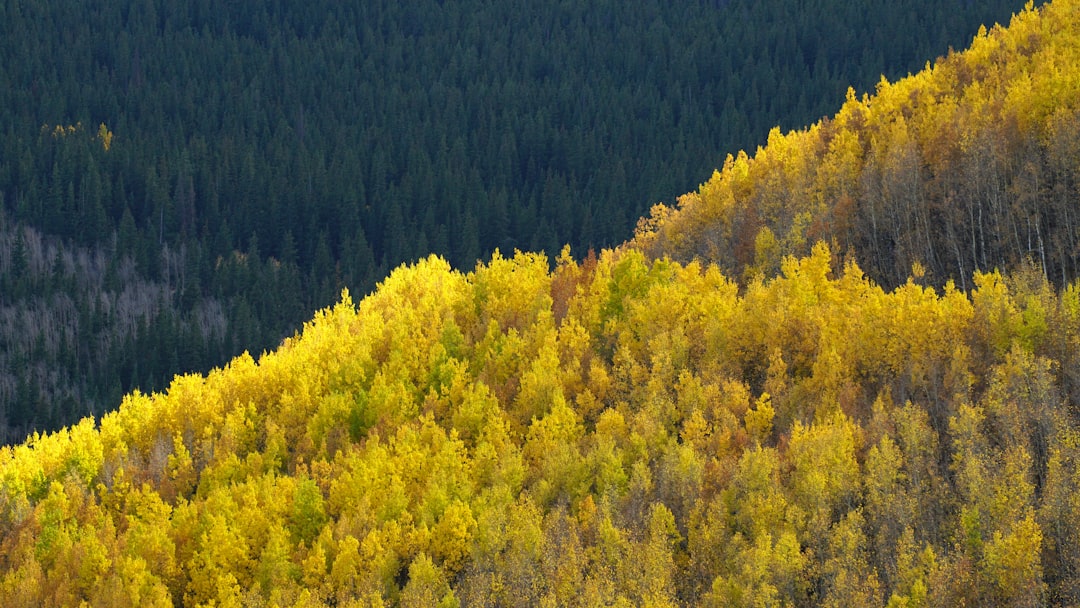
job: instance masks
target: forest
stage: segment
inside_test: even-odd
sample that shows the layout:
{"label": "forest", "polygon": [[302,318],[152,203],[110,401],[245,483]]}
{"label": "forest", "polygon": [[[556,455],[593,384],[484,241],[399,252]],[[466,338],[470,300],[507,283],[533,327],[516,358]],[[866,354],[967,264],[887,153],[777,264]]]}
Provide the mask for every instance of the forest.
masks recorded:
{"label": "forest", "polygon": [[246,354],[211,374],[177,376],[165,393],[129,393],[119,410],[0,451],[0,591],[9,606],[385,606],[679,606],[841,606],[1072,605],[1079,601],[1080,433],[1075,406],[1080,350],[1080,286],[1055,291],[1036,267],[974,275],[971,292],[908,283],[887,292],[821,244],[806,259],[786,258],[779,276],[740,287],[712,265],[654,260],[631,248],[574,261],[566,249],[553,272],[542,254],[497,255],[465,274],[435,256],[395,270],[358,305],[347,295],[258,362]]}
{"label": "forest", "polygon": [[51,431],[114,408],[127,392],[165,390],[174,374],[209,370],[246,351],[259,354],[295,333],[314,310],[333,304],[343,287],[364,295],[393,267],[436,253],[463,270],[499,249],[545,251],[552,258],[567,243],[580,253],[621,243],[650,206],[690,190],[723,163],[725,153],[762,145],[771,127],[800,128],[836,110],[848,86],[871,91],[883,73],[892,80],[921,69],[927,60],[967,46],[981,24],[1006,23],[1020,0],[928,2],[749,1],[539,3],[412,0],[408,2],[208,2],[1,0],[0,10],[0,210],[0,443],[19,442],[33,430]]}
{"label": "forest", "polygon": [[[824,606],[1072,606],[1080,603],[1080,296],[1066,221],[1080,195],[1065,145],[1080,106],[1080,0],[1055,0],[978,34],[969,47],[863,97],[852,94],[833,117],[787,135],[775,130],[754,156],[735,155],[698,190],[642,219],[632,241],[594,252],[492,254],[464,270],[437,254],[397,267],[357,301],[348,289],[274,349],[255,357],[246,353],[207,373],[177,374],[164,391],[130,391],[116,410],[0,449],[0,595],[9,606]],[[989,172],[1000,161],[1000,182],[941,172],[976,162]],[[77,269],[95,262],[89,248],[70,262]],[[994,156],[980,156],[983,138],[995,140]],[[23,252],[44,247],[23,234]],[[853,185],[879,186],[876,199]]]}
{"label": "forest", "polygon": [[635,243],[653,256],[714,261],[732,276],[744,278],[775,273],[785,255],[805,256],[819,239],[856,258],[871,277],[888,287],[902,284],[917,266],[922,279],[940,287],[951,281],[966,292],[974,272],[1016,268],[1030,259],[1061,289],[1080,277],[1080,235],[1076,203],[1080,194],[1080,89],[1069,75],[1080,54],[1071,8],[1053,7],[1054,18],[1039,19],[1029,11],[1005,28],[982,28],[967,51],[949,54],[915,75],[892,82],[882,77],[873,95],[857,96],[852,89],[839,112],[804,129],[783,134],[775,127],[755,155],[734,154],[697,190],[681,197],[674,207],[659,204],[639,225]]}

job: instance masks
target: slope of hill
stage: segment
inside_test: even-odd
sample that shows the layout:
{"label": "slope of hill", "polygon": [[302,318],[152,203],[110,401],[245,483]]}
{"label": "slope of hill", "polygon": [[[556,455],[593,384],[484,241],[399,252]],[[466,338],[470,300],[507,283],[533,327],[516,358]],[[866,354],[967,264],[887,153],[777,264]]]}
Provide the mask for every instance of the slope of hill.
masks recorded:
{"label": "slope of hill", "polygon": [[[666,3],[604,0],[582,4],[422,0],[345,3],[323,0],[207,3],[189,2],[42,0],[29,3],[4,0],[0,7],[0,207],[15,230],[35,229],[66,252],[101,251],[116,269],[130,257],[141,284],[168,284],[178,274],[183,281],[132,345],[135,368],[95,358],[91,369],[32,352],[26,370],[44,366],[59,371],[51,380],[28,371],[15,380],[47,408],[0,398],[0,422],[12,433],[73,423],[85,410],[111,408],[118,390],[161,390],[175,373],[207,370],[242,352],[273,348],[316,310],[333,302],[343,287],[365,294],[391,267],[434,252],[465,268],[496,247],[557,251],[565,242],[582,251],[623,241],[636,218],[657,200],[670,200],[707,175],[726,151],[756,144],[772,124],[802,126],[836,107],[846,86],[871,87],[880,73],[901,75],[970,38],[980,24],[1005,20],[1022,0],[883,2],[744,0]],[[177,326],[212,306],[221,306],[223,333],[178,350]],[[0,307],[50,306],[49,294],[31,290],[18,299],[0,291]],[[62,331],[85,335],[87,327],[59,308],[46,313],[69,321]],[[71,393],[81,402],[74,412],[64,403]],[[29,332],[12,338],[17,344],[35,340]],[[108,341],[107,330],[88,339]]]}
{"label": "slope of hill", "polygon": [[[496,255],[465,274],[435,255],[394,271],[357,305],[347,295],[258,362],[246,354],[210,374],[179,376],[164,393],[130,393],[116,412],[0,450],[0,597],[10,606],[116,605],[341,606],[567,605],[843,606],[1074,605],[1080,602],[1080,416],[1080,283],[1055,288],[1035,259],[1003,272],[970,272],[970,289],[928,286],[923,274],[886,290],[866,277],[856,261],[820,242],[778,264],[729,279],[715,263],[650,258],[634,246],[574,260],[565,249],[553,268],[543,254]],[[1080,31],[1080,1],[1058,0],[992,34],[1012,56]],[[641,234],[643,248],[695,244],[673,228],[696,208],[693,203]],[[792,143],[816,141],[805,134],[778,138],[760,153],[806,159]],[[1065,106],[1031,108],[1024,120],[1057,121]],[[891,122],[924,120],[920,110],[900,109]],[[1036,121],[1017,129],[1044,133]]]}
{"label": "slope of hill", "polygon": [[833,269],[823,244],[809,258],[785,261],[783,276],[739,290],[713,267],[645,261],[639,252],[607,253],[579,264],[564,257],[552,273],[544,256],[497,257],[466,276],[436,257],[396,270],[357,307],[348,299],[318,314],[301,335],[256,362],[246,355],[205,377],[178,377],[165,394],[127,396],[119,411],[0,452],[0,593],[8,606],[93,605],[549,605],[923,605],[1076,603],[1080,433],[1072,401],[1063,399],[1060,376],[1080,365],[1080,289],[1054,294],[1036,271],[1015,276],[977,275],[971,297],[952,289],[940,293],[909,283],[889,293],[865,279],[856,265]]}
{"label": "slope of hill", "polygon": [[776,129],[752,158],[740,152],[697,191],[681,198],[677,210],[659,205],[640,227],[636,243],[650,254],[713,260],[735,276],[775,273],[784,254],[805,255],[815,240],[831,240],[841,252],[851,252],[875,279],[887,285],[901,284],[917,263],[937,286],[951,279],[966,288],[972,271],[1014,267],[1029,256],[1061,287],[1080,274],[1080,219],[1075,203],[1080,194],[1080,87],[1074,66],[1080,63],[1080,37],[1073,3],[1055,3],[1042,16],[1030,10],[1016,17],[1008,29],[997,27],[979,33],[968,51],[949,55],[918,74],[892,83],[882,80],[874,96],[850,96],[838,114],[807,129],[783,135]]}

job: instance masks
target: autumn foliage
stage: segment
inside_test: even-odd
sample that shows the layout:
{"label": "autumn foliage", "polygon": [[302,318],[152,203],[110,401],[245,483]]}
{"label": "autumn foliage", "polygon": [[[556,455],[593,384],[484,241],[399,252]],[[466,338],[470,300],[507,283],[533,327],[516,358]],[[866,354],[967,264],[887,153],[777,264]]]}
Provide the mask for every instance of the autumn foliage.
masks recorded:
{"label": "autumn foliage", "polygon": [[564,253],[553,272],[541,255],[497,256],[464,275],[436,257],[397,270],[357,306],[348,298],[315,316],[302,333],[256,361],[246,355],[205,377],[179,376],[165,394],[129,395],[117,412],[0,452],[0,593],[9,605],[413,605],[744,605],[899,605],[1076,602],[1080,511],[1077,502],[1080,432],[1073,407],[1080,334],[1080,288],[1054,293],[1038,272],[977,274],[971,293],[922,287],[913,281],[887,292],[868,280],[854,262],[837,269],[827,246],[819,245],[804,259],[785,258],[779,278],[754,281],[741,290],[712,266],[647,260],[633,249],[576,262]]}
{"label": "autumn foliage", "polygon": [[[179,376],[164,393],[128,395],[114,413],[0,451],[0,596],[5,606],[474,606],[836,606],[1077,605],[1080,593],[1080,282],[1051,282],[1068,263],[1042,265],[1038,255],[1003,272],[966,269],[962,285],[941,280],[942,259],[917,257],[893,288],[870,279],[853,258],[813,237],[822,218],[854,222],[862,203],[842,197],[872,155],[905,163],[902,149],[865,147],[864,132],[843,126],[857,120],[918,139],[937,130],[902,132],[898,124],[932,119],[918,107],[899,106],[887,120],[881,103],[851,99],[834,122],[774,140],[756,159],[737,158],[677,211],[659,210],[632,245],[575,260],[567,249],[552,263],[542,254],[495,255],[465,274],[436,256],[397,269],[358,304],[346,293],[272,353],[241,357],[206,375]],[[1080,25],[1073,2],[1059,0],[977,40],[972,50],[909,82],[883,86],[880,99],[917,84],[1019,40],[1031,50]],[[1024,122],[988,124],[1040,133],[1071,111],[1065,94],[1059,107],[1030,106]],[[742,212],[746,192],[760,192],[756,208],[791,217],[777,230]],[[673,261],[673,257],[753,255],[753,264],[735,272],[707,260]],[[894,239],[886,250],[868,249],[873,264],[915,250]],[[742,222],[761,223],[748,242],[717,237]],[[809,183],[821,192],[803,199],[764,196]],[[848,165],[820,163],[806,151],[852,159]],[[804,173],[761,169],[776,158]]]}
{"label": "autumn foliage", "polygon": [[784,255],[804,256],[818,239],[834,243],[837,253],[855,255],[871,277],[889,287],[902,284],[916,263],[938,287],[950,279],[966,290],[972,273],[1014,266],[1031,257],[1058,286],[1080,277],[1080,217],[1075,206],[1080,190],[1080,90],[1075,67],[1080,63],[1080,5],[1071,0],[1058,0],[1036,10],[1030,4],[1008,26],[980,30],[967,51],[947,55],[920,72],[892,83],[882,78],[874,94],[857,98],[853,90],[838,113],[804,130],[783,134],[776,128],[752,157],[743,152],[730,157],[698,191],[682,196],[675,210],[659,204],[639,226],[635,244],[651,254],[684,260],[702,258],[714,261],[735,278],[775,273]]}

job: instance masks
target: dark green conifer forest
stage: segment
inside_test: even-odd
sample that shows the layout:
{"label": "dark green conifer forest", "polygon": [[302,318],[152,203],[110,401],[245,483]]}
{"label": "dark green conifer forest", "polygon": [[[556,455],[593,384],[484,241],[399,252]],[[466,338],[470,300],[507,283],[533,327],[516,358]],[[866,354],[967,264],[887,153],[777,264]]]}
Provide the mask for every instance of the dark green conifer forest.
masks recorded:
{"label": "dark green conifer forest", "polygon": [[464,269],[497,248],[557,251],[567,242],[580,252],[621,242],[647,208],[702,183],[728,152],[759,145],[771,126],[800,127],[834,110],[849,85],[870,90],[881,75],[902,76],[953,47],[964,47],[981,24],[1007,20],[1020,2],[761,2],[741,1],[545,3],[444,1],[372,2],[97,2],[4,0],[0,5],[0,260],[0,426],[11,441],[34,429],[51,429],[114,406],[132,388],[161,389],[176,372],[208,369],[241,352],[270,349],[346,287],[361,295],[397,264],[435,252]]}

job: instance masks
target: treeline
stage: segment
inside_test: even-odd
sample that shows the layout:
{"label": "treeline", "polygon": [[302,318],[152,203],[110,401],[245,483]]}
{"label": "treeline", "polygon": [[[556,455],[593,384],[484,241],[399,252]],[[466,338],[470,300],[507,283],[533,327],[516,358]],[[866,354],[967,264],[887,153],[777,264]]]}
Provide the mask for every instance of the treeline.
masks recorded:
{"label": "treeline", "polygon": [[697,192],[681,197],[678,209],[656,206],[650,219],[640,223],[637,243],[652,255],[712,259],[735,276],[771,275],[785,254],[804,255],[815,240],[824,239],[855,256],[875,279],[892,286],[901,284],[913,269],[937,286],[951,281],[968,290],[972,271],[1014,268],[1029,258],[1059,287],[1073,282],[1080,272],[1077,200],[1080,195],[1080,94],[1075,67],[1080,61],[1080,28],[1072,2],[1058,2],[1040,12],[1028,10],[1014,18],[1008,29],[997,27],[980,33],[966,52],[952,53],[916,75],[891,83],[883,79],[874,95],[857,98],[852,92],[839,113],[804,130],[782,135],[776,129],[754,156],[734,155]]}
{"label": "treeline", "polygon": [[786,258],[781,276],[740,287],[711,266],[654,261],[631,249],[576,262],[564,254],[553,273],[544,255],[497,256],[465,275],[434,257],[395,271],[356,307],[349,298],[317,315],[300,336],[256,361],[246,355],[206,376],[178,376],[165,394],[130,394],[117,412],[0,451],[0,592],[9,606],[242,605],[350,606],[561,605],[843,606],[1074,605],[1078,602],[1080,424],[1076,413],[1080,343],[1080,286],[1055,291],[1037,269],[974,275],[971,293],[922,287],[913,280],[890,292],[879,288],[852,262],[836,267],[828,247],[819,244],[807,259]]}
{"label": "treeline", "polygon": [[[270,349],[346,287],[364,294],[396,264],[436,251],[464,269],[497,247],[557,251],[566,242],[581,251],[622,241],[637,216],[658,200],[671,200],[716,167],[724,151],[753,146],[771,125],[801,126],[834,108],[848,85],[870,88],[882,72],[894,77],[921,67],[924,60],[966,43],[979,24],[1005,20],[1018,2],[811,2],[596,2],[585,5],[446,2],[285,2],[221,4],[51,0],[29,4],[6,0],[0,6],[0,199],[9,225],[57,239],[57,248],[101,252],[113,268],[134,262],[132,280],[173,289],[161,305],[172,329],[152,330],[131,344],[127,364],[97,359],[101,373],[38,358],[59,374],[54,381],[19,380],[43,397],[1,404],[15,433],[73,421],[50,394],[78,395],[77,413],[108,406],[119,390],[160,388],[174,372],[207,369],[242,351]],[[194,314],[217,303],[224,312],[222,335],[178,350],[170,342]],[[49,308],[52,296],[38,291],[3,296]],[[45,388],[63,378],[83,378],[77,387]],[[143,365],[157,357],[171,363]]]}

